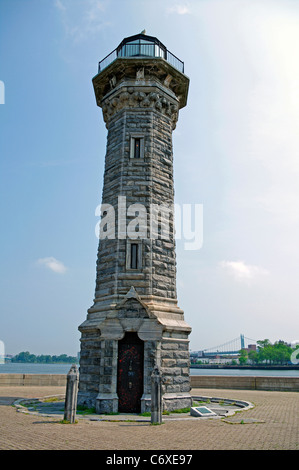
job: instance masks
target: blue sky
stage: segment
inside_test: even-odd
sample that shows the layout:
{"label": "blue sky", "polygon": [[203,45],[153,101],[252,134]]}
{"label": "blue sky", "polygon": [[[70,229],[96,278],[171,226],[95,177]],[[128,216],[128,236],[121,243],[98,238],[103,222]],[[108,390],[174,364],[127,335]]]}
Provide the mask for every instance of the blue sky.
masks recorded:
{"label": "blue sky", "polygon": [[94,229],[98,220],[94,210],[100,205],[106,141],[106,130],[100,109],[96,106],[91,80],[97,72],[97,63],[118,45],[123,38],[146,30],[147,34],[158,37],[168,49],[185,62],[185,73],[191,79],[187,107],[181,110],[178,124],[173,136],[174,144],[176,203],[203,204],[203,247],[197,251],[185,251],[183,241],[178,241],[177,251],[179,304],[193,329],[190,346],[194,350],[218,345],[243,334],[248,338],[293,341],[299,338],[298,307],[299,248],[298,243],[299,215],[299,137],[298,133],[299,115],[299,3],[295,0],[206,0],[174,1],[138,0],[0,0],[0,80],[5,86],[5,104],[0,104],[1,204],[1,316],[0,339],[4,342],[6,353],[15,354],[23,350],[38,354],[76,354],[80,347],[78,327],[85,319],[94,297],[97,240]]}

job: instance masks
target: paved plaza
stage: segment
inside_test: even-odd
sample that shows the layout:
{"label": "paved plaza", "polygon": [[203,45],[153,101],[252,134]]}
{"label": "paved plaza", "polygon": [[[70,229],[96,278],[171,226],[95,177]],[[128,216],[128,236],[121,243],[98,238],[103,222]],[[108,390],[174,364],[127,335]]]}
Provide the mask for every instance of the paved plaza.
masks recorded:
{"label": "paved plaza", "polygon": [[96,421],[80,418],[76,424],[62,424],[57,417],[28,414],[17,412],[16,407],[12,406],[18,399],[53,396],[65,393],[65,387],[22,387],[0,387],[0,450],[182,450],[299,450],[299,396],[297,392],[280,392],[198,389],[192,390],[192,395],[200,396],[220,397],[251,402],[254,407],[245,411],[240,411],[231,417],[216,419],[165,419],[162,425],[154,426],[147,420],[105,421]]}

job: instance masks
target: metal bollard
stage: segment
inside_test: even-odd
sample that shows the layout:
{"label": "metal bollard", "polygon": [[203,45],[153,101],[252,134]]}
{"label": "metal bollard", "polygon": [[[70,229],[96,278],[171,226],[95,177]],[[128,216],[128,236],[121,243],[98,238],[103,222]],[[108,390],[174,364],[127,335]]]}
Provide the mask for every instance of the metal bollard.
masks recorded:
{"label": "metal bollard", "polygon": [[76,364],[73,364],[70,370],[67,375],[67,381],[65,401],[64,420],[70,422],[71,424],[75,423],[76,415],[77,401],[78,389],[79,377],[79,373]]}
{"label": "metal bollard", "polygon": [[156,365],[153,370],[151,377],[151,385],[152,383],[151,392],[151,424],[162,424],[162,399],[161,386],[162,378],[160,370],[158,366]]}

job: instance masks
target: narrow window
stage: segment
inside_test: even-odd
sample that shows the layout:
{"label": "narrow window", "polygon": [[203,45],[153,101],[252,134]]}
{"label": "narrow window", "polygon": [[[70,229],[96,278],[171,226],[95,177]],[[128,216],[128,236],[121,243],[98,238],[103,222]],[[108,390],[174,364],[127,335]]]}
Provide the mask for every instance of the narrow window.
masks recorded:
{"label": "narrow window", "polygon": [[138,244],[136,243],[132,243],[131,246],[131,260],[130,265],[131,269],[137,269],[138,267]]}
{"label": "narrow window", "polygon": [[134,158],[140,158],[141,154],[140,150],[141,144],[141,139],[139,138],[135,138],[134,141]]}
{"label": "narrow window", "polygon": [[130,141],[130,158],[135,159],[143,159],[144,157],[144,138],[143,136],[135,135],[137,136],[132,135]]}

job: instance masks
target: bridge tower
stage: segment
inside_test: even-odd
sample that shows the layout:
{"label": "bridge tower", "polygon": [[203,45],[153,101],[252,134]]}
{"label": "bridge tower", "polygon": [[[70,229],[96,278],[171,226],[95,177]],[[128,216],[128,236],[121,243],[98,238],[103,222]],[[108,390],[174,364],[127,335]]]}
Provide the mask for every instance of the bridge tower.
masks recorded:
{"label": "bridge tower", "polygon": [[100,63],[98,74],[92,79],[97,105],[102,108],[103,118],[108,132],[107,139],[102,204],[103,208],[98,251],[95,297],[86,319],[79,327],[81,334],[80,373],[78,403],[96,407],[97,412],[141,412],[150,410],[151,374],[156,364],[160,367],[163,378],[163,407],[168,410],[190,406],[189,342],[190,326],[184,321],[184,313],[178,306],[176,290],[176,262],[173,213],[174,195],[172,133],[175,128],[179,112],[186,104],[189,84],[182,62],[177,58],[156,38],[142,33],[124,39],[115,50]]}

